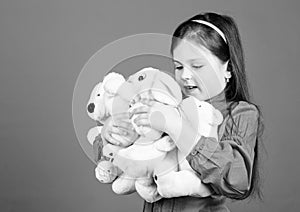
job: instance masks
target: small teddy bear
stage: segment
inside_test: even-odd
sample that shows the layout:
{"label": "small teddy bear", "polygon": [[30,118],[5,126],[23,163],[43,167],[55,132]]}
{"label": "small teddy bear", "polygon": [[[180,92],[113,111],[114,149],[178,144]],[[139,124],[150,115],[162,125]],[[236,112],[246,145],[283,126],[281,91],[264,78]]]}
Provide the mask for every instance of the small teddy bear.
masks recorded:
{"label": "small teddy bear", "polygon": [[[95,152],[100,152],[100,154],[96,156],[97,166],[95,169],[95,173],[96,177],[100,182],[105,183],[113,183],[113,187],[119,188],[122,190],[122,194],[127,194],[131,193],[135,191],[134,184],[134,180],[122,175],[122,171],[116,166],[112,163],[114,156],[114,154],[124,147],[113,145],[107,142],[101,137],[102,126],[97,126],[90,129],[87,135],[88,141],[92,144],[94,148],[99,148],[100,151],[96,150]],[[128,103],[120,98],[118,104],[114,102],[117,96],[118,89],[125,81],[124,77],[120,74],[113,72],[105,76],[102,82],[98,83],[94,88],[91,93],[87,106],[87,110],[89,117],[96,121],[97,125],[104,124],[105,121],[115,113],[123,111],[128,110]],[[120,139],[125,139],[118,136],[118,135],[112,135]],[[117,104],[117,107],[113,106]],[[117,193],[119,191],[114,191]]]}

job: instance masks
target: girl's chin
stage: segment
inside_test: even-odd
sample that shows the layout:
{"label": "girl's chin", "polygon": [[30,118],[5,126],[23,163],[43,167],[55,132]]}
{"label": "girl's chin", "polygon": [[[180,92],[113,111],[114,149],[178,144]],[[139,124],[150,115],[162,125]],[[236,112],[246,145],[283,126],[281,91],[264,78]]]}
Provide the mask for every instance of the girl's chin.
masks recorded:
{"label": "girl's chin", "polygon": [[203,101],[207,99],[207,96],[202,93],[199,89],[184,89],[184,92],[183,92],[186,97],[192,96],[196,98],[201,101]]}

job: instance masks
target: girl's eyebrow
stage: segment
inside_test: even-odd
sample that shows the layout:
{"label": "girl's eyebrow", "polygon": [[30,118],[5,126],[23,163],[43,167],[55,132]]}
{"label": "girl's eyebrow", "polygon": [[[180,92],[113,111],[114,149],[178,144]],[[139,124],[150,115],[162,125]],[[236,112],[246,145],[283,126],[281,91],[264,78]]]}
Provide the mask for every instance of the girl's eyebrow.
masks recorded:
{"label": "girl's eyebrow", "polygon": [[[190,62],[196,62],[194,61],[200,62],[204,62],[206,61],[202,58],[195,58],[187,60]],[[180,64],[182,63],[174,59],[172,59],[174,63],[175,62]]]}
{"label": "girl's eyebrow", "polygon": [[172,59],[174,63],[175,62],[181,64],[180,62],[174,59]]}
{"label": "girl's eyebrow", "polygon": [[188,60],[191,62],[196,62],[194,61],[200,62],[204,62],[206,61],[202,58],[196,58]]}

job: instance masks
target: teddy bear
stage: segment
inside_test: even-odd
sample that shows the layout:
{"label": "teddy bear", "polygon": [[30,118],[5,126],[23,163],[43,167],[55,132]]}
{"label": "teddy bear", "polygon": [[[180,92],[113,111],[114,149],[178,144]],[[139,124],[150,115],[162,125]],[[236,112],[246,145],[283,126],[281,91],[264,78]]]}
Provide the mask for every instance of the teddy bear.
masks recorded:
{"label": "teddy bear", "polygon": [[[113,154],[124,147],[113,145],[107,142],[102,138],[101,133],[103,126],[101,126],[113,114],[112,108],[117,95],[117,91],[123,82],[125,82],[125,78],[120,74],[113,72],[108,74],[104,77],[103,81],[97,84],[93,89],[90,95],[87,105],[87,112],[90,118],[96,121],[97,125],[89,130],[87,134],[87,138],[89,142],[93,147],[95,151],[94,152],[99,152],[94,148],[99,148],[101,154],[97,155],[95,153],[95,161],[97,161],[97,165],[95,169],[95,174],[97,179],[102,183],[113,183],[113,187],[118,189],[121,191],[115,190],[116,193],[128,194],[135,191],[134,181],[128,177],[116,166],[112,162],[113,158]],[[117,107],[114,107],[114,111],[115,113],[123,111],[128,110],[128,101],[120,99]],[[119,139],[120,139],[118,135],[112,135]],[[123,140],[126,138],[122,138]]]}
{"label": "teddy bear", "polygon": [[[145,127],[138,127],[132,122],[136,130],[141,136],[129,147],[119,150],[114,158],[113,163],[129,176],[136,179],[135,188],[142,198],[149,202],[153,202],[163,197],[158,194],[153,178],[153,174],[158,171],[158,164],[164,164],[164,166],[172,169],[177,169],[177,153],[175,144],[170,138],[170,137],[162,132]],[[180,87],[174,79],[170,75],[152,67],[148,67],[143,69],[132,75],[128,79],[120,88],[118,94],[124,99],[130,101],[130,110],[143,104],[139,101],[135,102],[135,96],[138,95],[142,98],[145,99],[152,97],[155,101],[172,106],[177,110],[177,107],[182,100],[182,95]],[[134,115],[131,120],[134,120]]]}

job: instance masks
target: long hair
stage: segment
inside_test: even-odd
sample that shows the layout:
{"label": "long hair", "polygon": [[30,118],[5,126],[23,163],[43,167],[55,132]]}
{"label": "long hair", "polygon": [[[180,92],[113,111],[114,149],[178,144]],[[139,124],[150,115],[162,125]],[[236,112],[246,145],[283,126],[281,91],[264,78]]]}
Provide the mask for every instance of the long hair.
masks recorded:
{"label": "long hair", "polygon": [[[245,101],[255,106],[259,112],[257,133],[256,140],[256,144],[254,150],[255,152],[252,176],[250,189],[243,196],[235,199],[244,199],[251,195],[253,197],[257,197],[262,200],[262,192],[260,186],[260,163],[261,151],[264,147],[262,141],[262,136],[264,129],[262,117],[261,107],[252,102],[249,92],[249,88],[245,70],[244,54],[238,29],[236,23],[231,17],[210,12],[197,15],[180,24],[174,32],[173,34],[171,46],[171,55],[175,47],[177,46],[181,39],[185,38],[193,41],[203,46],[209,50],[224,63],[228,61],[227,71],[231,72],[232,76],[226,85],[225,90],[225,96],[227,101],[237,102],[240,101]],[[224,40],[215,30],[208,26],[191,21],[193,20],[203,20],[211,23],[219,28],[225,35],[227,43]],[[230,104],[229,109],[229,114],[232,119],[231,111],[232,109]]]}

